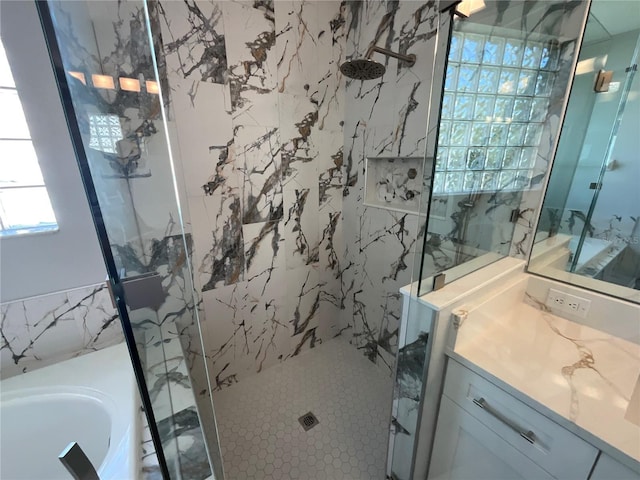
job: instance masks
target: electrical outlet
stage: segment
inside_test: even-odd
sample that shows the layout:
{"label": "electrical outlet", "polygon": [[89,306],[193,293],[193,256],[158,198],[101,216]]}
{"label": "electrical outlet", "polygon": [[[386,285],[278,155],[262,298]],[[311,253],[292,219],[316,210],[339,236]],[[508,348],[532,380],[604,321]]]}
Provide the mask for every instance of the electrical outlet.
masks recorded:
{"label": "electrical outlet", "polygon": [[577,312],[578,312],[579,306],[579,301],[577,301],[573,299],[567,299],[565,304],[568,311]]}
{"label": "electrical outlet", "polygon": [[565,307],[565,311],[581,318],[586,318],[588,311],[589,311],[591,302],[587,299],[568,294],[566,294]]}
{"label": "electrical outlet", "polygon": [[546,304],[549,307],[555,312],[567,314],[581,318],[586,318],[588,312],[590,308],[590,300],[572,295],[555,289],[549,289]]}
{"label": "electrical outlet", "polygon": [[557,290],[553,289],[549,289],[547,298],[546,303],[547,306],[557,311],[563,311],[566,301],[566,294]]}

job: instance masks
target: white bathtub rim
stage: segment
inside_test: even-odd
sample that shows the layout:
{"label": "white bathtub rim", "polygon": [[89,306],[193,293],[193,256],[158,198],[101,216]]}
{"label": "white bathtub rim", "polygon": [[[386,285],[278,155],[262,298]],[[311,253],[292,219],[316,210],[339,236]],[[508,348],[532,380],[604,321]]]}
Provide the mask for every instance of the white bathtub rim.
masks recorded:
{"label": "white bathtub rim", "polygon": [[140,424],[139,420],[140,402],[136,383],[126,345],[123,343],[71,359],[20,375],[0,381],[0,401],[13,403],[27,400],[31,395],[81,394],[99,400],[108,412],[111,419],[111,439],[112,443],[102,464],[96,467],[103,480],[120,480],[124,478],[138,478],[139,471]]}
{"label": "white bathtub rim", "polygon": [[112,443],[115,438],[121,439],[117,444],[111,444],[104,458],[100,465],[94,465],[101,477],[109,478],[111,465],[118,465],[114,461],[122,449],[126,449],[126,445],[129,440],[129,427],[127,426],[123,429],[124,423],[116,420],[119,414],[119,409],[113,397],[97,389],[67,385],[63,386],[28,388],[3,392],[0,396],[0,406],[10,406],[28,403],[45,403],[49,399],[69,398],[71,400],[78,398],[87,399],[99,405],[106,410],[110,420],[110,439]]}

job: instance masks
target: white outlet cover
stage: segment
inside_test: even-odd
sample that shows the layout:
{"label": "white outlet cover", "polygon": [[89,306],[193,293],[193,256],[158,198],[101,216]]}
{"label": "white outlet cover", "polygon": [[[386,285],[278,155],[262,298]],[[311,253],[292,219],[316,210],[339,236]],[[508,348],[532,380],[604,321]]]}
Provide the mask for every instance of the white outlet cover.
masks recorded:
{"label": "white outlet cover", "polygon": [[558,311],[562,310],[566,302],[566,295],[565,293],[555,289],[549,289],[547,298],[546,305],[552,309]]}
{"label": "white outlet cover", "polygon": [[555,289],[549,289],[547,297],[546,304],[551,310],[560,314],[564,314],[580,318],[586,318],[590,307],[591,301],[587,299],[566,293]]}

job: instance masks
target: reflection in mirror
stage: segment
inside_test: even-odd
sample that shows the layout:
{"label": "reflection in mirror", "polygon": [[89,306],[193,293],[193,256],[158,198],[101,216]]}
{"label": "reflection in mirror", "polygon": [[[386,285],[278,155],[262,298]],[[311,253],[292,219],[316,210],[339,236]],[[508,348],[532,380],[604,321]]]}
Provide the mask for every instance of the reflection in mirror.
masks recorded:
{"label": "reflection in mirror", "polygon": [[637,73],[638,51],[640,47],[640,2],[594,0],[585,32],[570,98],[539,222],[529,268],[533,272],[640,303],[640,191],[638,184],[640,177],[640,77]]}

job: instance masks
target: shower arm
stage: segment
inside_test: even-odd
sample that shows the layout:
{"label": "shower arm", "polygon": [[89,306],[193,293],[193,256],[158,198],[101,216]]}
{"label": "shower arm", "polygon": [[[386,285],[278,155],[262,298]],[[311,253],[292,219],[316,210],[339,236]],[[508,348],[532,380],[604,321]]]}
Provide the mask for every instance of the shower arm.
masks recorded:
{"label": "shower arm", "polygon": [[401,60],[407,63],[410,67],[414,65],[417,57],[413,54],[406,55],[399,53],[394,52],[385,48],[375,45],[371,45],[367,51],[365,57],[366,59],[370,59],[374,52],[375,52]]}

